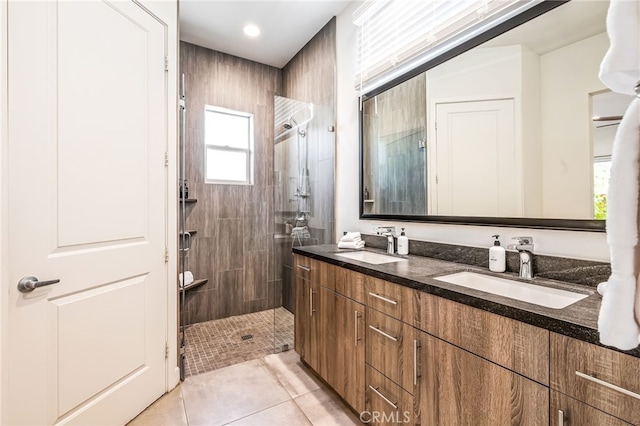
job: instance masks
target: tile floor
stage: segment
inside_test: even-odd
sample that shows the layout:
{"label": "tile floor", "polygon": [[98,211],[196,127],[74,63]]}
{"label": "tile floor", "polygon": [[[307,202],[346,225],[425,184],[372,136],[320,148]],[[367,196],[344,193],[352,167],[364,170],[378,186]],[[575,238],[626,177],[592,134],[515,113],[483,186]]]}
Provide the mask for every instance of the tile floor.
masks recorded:
{"label": "tile floor", "polygon": [[[282,350],[282,345],[287,344],[293,349],[294,335],[294,315],[284,308],[280,308],[268,310],[190,325],[185,328],[185,377],[203,373],[247,361],[261,358],[265,356]],[[252,335],[251,339],[243,340],[242,336]]]}
{"label": "tile floor", "polygon": [[323,384],[300,362],[298,354],[291,350],[238,364],[188,378],[171,392],[165,395],[128,424],[132,426],[231,425],[258,425],[262,426],[279,425],[293,426],[302,425],[355,425],[360,424],[357,418],[336,395]]}

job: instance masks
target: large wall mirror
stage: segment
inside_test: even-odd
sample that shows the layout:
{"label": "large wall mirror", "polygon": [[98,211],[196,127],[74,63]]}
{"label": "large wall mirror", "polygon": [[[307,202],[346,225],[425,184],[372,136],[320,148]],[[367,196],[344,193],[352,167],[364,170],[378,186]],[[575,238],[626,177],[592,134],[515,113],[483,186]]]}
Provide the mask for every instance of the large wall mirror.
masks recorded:
{"label": "large wall mirror", "polygon": [[386,90],[364,95],[361,115],[361,218],[499,225],[558,229],[603,230],[606,216],[606,195],[612,142],[618,123],[632,98],[610,93],[598,78],[599,65],[609,45],[605,24],[608,2],[575,0],[560,5],[501,34],[455,56],[417,74]]}

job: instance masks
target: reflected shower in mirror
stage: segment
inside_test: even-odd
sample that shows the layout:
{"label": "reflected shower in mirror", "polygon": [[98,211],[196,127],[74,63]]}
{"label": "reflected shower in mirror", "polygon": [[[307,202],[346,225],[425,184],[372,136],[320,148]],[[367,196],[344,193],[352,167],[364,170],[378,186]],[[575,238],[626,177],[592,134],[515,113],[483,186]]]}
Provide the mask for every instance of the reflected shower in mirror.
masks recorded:
{"label": "reflected shower in mirror", "polygon": [[425,75],[420,75],[402,84],[397,86],[377,96],[363,105],[363,126],[366,133],[365,140],[369,141],[363,159],[364,209],[365,213],[411,214],[426,210],[426,154],[425,145],[426,123]]}
{"label": "reflected shower in mirror", "polygon": [[603,158],[598,152],[595,124],[605,124],[591,121],[597,110],[597,94],[606,91],[598,76],[599,65],[609,45],[605,24],[608,1],[572,1],[562,5],[386,91],[364,98],[362,116],[362,184],[369,194],[369,200],[363,200],[362,217],[391,215],[411,220],[416,216],[485,218],[487,223],[500,223],[501,218],[583,220],[604,219],[606,214],[593,198],[604,180],[605,166],[593,166]]}

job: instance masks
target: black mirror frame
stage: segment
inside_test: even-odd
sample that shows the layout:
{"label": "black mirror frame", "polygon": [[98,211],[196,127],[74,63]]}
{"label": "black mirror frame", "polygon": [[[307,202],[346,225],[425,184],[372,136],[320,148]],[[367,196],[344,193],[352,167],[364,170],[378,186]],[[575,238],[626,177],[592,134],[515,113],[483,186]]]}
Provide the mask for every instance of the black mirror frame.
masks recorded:
{"label": "black mirror frame", "polygon": [[571,0],[546,0],[515,16],[491,29],[452,49],[399,77],[361,96],[359,100],[360,109],[359,116],[359,167],[360,171],[359,182],[359,218],[364,219],[413,222],[434,223],[462,225],[492,226],[561,230],[601,232],[605,232],[606,221],[602,220],[563,219],[488,217],[462,216],[410,215],[364,214],[364,197],[363,124],[364,126],[362,103],[366,100],[371,98],[475,47],[495,37],[566,3]]}

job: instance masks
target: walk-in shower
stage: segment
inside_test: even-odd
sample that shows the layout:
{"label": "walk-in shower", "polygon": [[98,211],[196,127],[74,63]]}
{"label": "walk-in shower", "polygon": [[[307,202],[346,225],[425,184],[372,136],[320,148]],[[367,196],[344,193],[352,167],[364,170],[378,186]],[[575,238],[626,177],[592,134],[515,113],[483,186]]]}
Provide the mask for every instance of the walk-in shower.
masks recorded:
{"label": "walk-in shower", "polygon": [[[283,306],[284,310],[275,311],[274,322],[276,336],[291,323],[290,316],[295,313],[294,298],[294,281],[292,247],[333,242],[334,156],[335,138],[331,128],[322,122],[332,123],[332,109],[283,97],[276,96],[274,100],[275,106],[274,129],[274,214],[275,225],[274,242],[276,248],[273,268],[282,284],[282,291],[275,296],[279,298],[275,304]],[[275,347],[277,352],[293,348],[293,341],[280,341],[276,338]]]}

